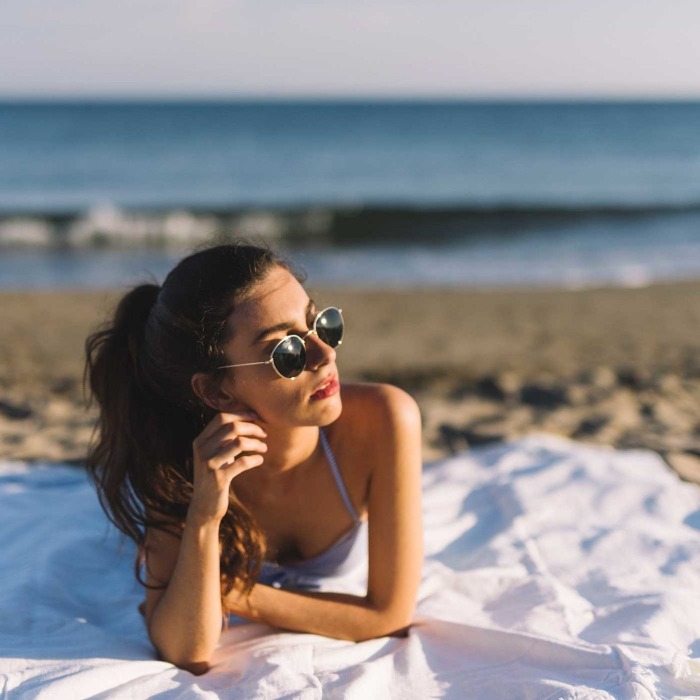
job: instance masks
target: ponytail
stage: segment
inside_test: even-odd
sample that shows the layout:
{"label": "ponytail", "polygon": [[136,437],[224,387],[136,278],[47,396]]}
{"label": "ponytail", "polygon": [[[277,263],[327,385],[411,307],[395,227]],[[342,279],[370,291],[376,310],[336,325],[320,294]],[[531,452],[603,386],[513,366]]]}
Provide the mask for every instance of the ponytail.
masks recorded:
{"label": "ponytail", "polygon": [[91,398],[96,400],[100,409],[97,431],[98,437],[89,450],[87,464],[89,472],[97,486],[101,504],[113,523],[139,545],[143,545],[145,530],[144,504],[136,497],[135,481],[138,482],[138,467],[146,451],[144,428],[147,423],[146,414],[152,411],[155,398],[148,389],[142,365],[142,352],[148,319],[157,300],[160,287],[153,284],[142,284],[125,295],[117,306],[111,325],[89,336],[86,342],[86,363],[84,381],[89,387]]}

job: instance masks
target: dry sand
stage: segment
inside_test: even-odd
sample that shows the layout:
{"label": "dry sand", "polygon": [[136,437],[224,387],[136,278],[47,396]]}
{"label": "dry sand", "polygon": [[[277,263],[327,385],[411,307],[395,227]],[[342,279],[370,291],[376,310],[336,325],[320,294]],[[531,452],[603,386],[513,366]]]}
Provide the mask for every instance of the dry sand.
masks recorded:
{"label": "dry sand", "polygon": [[[390,381],[410,391],[420,403],[425,422],[425,458],[434,459],[454,451],[534,431],[548,431],[586,441],[625,447],[648,447],[659,451],[684,478],[700,481],[700,281],[636,289],[556,290],[451,290],[407,291],[329,289],[311,290],[318,303],[342,305],[348,325],[348,334],[338,357],[342,378]],[[84,408],[81,385],[84,338],[105,319],[117,297],[115,292],[0,293],[0,458],[82,461],[94,420],[94,412]]]}

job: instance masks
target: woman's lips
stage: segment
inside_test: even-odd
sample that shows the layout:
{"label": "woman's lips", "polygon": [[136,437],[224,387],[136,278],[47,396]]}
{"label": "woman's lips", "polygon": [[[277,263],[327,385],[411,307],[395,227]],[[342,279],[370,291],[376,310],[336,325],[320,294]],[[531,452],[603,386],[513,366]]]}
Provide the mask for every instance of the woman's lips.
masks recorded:
{"label": "woman's lips", "polygon": [[337,393],[340,389],[340,385],[336,377],[332,377],[319,389],[311,395],[311,400],[318,400],[327,398]]}

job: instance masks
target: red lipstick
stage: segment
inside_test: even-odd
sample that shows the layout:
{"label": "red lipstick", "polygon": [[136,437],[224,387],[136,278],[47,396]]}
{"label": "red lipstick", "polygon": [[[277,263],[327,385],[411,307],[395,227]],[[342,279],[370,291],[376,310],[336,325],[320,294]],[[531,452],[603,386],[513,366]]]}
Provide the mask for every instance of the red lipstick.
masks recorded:
{"label": "red lipstick", "polygon": [[340,389],[340,385],[336,376],[332,376],[322,383],[318,389],[311,395],[311,400],[319,400],[327,398],[337,393]]}

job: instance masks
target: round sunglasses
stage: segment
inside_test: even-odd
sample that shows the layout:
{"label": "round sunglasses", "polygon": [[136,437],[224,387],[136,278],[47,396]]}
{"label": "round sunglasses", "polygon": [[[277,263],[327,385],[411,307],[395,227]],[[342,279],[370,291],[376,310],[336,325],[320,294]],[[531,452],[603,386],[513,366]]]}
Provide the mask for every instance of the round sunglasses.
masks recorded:
{"label": "round sunglasses", "polygon": [[305,342],[307,337],[312,334],[317,335],[321,341],[333,348],[338,347],[342,342],[344,331],[344,321],[341,309],[334,307],[326,307],[315,316],[311,329],[303,337],[295,334],[287,336],[279,341],[273,348],[269,359],[265,361],[226,365],[216,368],[221,369],[270,364],[279,376],[286,379],[294,379],[302,373],[306,365],[306,351]]}

